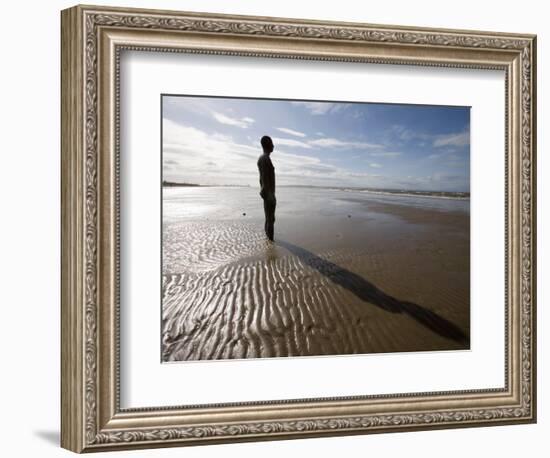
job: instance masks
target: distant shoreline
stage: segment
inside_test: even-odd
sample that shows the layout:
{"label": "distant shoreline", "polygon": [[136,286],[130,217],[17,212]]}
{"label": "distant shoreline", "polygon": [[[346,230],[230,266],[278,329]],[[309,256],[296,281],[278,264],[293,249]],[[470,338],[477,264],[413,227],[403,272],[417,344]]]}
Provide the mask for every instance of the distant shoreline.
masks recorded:
{"label": "distant shoreline", "polygon": [[[296,185],[279,185],[280,188],[299,188],[320,189],[335,190],[347,192],[362,192],[374,194],[398,196],[411,197],[419,197],[434,198],[451,199],[470,200],[470,192],[450,191],[401,190],[376,188],[354,187],[322,186]],[[190,183],[182,183],[163,181],[162,186],[165,187],[219,187],[242,188],[250,188],[250,185],[226,185],[214,184],[210,185]]]}
{"label": "distant shoreline", "polygon": [[433,198],[442,199],[465,200],[470,200],[470,194],[461,192],[440,192],[418,191],[399,191],[381,190],[361,189],[357,189],[349,188],[347,189],[341,189],[344,191],[351,191],[382,195],[400,196],[407,197],[414,197]]}
{"label": "distant shoreline", "polygon": [[212,185],[201,184],[189,183],[181,183],[175,182],[163,181],[162,184],[163,187],[250,187],[250,185],[216,185],[218,184]]}

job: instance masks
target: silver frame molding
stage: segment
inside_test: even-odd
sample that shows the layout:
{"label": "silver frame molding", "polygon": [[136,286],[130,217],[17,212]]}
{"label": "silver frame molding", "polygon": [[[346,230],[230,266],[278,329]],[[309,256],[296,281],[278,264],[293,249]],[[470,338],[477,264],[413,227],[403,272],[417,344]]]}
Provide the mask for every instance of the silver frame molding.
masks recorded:
{"label": "silver frame molding", "polygon": [[[62,361],[61,446],[79,452],[275,439],[527,423],[536,422],[536,114],[536,39],[535,35],[432,29],[289,19],[84,6],[78,6],[62,11],[62,98],[61,102],[62,128],[62,252],[61,357]],[[505,245],[506,271],[505,388],[499,389],[294,400],[199,406],[176,406],[142,409],[121,409],[119,403],[118,298],[119,58],[123,49],[208,54],[504,70],[506,77],[506,134]]]}

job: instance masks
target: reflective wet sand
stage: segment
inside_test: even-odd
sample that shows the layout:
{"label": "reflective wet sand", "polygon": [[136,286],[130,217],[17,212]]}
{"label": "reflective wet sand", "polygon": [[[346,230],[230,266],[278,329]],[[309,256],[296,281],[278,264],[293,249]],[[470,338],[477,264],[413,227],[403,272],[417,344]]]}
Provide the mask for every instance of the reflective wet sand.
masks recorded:
{"label": "reflective wet sand", "polygon": [[443,202],[439,199],[404,197],[388,198],[356,192],[286,188],[279,189],[274,244],[264,237],[261,201],[254,188],[178,188],[164,191],[163,244],[162,350],[163,361],[177,361],[326,355],[462,349],[469,349],[469,245],[469,201]]}

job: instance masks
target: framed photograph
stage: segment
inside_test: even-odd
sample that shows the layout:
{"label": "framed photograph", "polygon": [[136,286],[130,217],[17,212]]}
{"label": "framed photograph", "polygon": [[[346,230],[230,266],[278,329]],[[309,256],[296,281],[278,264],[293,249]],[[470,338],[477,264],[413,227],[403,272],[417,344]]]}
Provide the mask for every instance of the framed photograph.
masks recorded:
{"label": "framed photograph", "polygon": [[77,452],[523,423],[536,422],[535,172],[536,134],[536,36],[530,35],[86,6],[78,6],[62,11],[62,447]]}
{"label": "framed photograph", "polygon": [[453,350],[469,350],[470,276],[470,107],[449,106],[162,95],[162,358],[163,362]]}

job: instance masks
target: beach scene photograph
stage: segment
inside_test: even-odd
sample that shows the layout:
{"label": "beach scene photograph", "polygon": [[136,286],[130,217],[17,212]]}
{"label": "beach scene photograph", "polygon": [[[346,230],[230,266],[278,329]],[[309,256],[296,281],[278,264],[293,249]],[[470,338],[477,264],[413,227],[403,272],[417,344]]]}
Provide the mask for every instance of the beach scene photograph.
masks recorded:
{"label": "beach scene photograph", "polygon": [[162,224],[161,361],[175,362],[284,357],[312,357],[402,352],[470,350],[470,107],[221,97],[167,94],[161,96]]}

